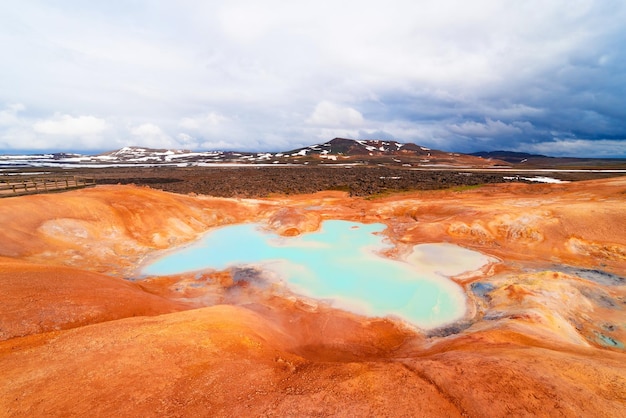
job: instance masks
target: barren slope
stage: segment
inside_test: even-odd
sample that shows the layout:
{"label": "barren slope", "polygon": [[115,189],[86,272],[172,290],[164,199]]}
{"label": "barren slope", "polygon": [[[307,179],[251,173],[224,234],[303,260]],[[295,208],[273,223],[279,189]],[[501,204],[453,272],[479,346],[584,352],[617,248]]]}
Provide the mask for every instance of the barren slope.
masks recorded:
{"label": "barren slope", "polygon": [[[257,200],[185,196],[128,186],[107,186],[55,195],[18,197],[0,201],[0,337],[0,416],[329,416],[620,416],[626,405],[626,179],[609,179],[559,185],[491,185],[469,190],[407,193],[376,199],[350,198],[340,191]],[[279,289],[258,286],[240,270],[129,281],[141,261],[164,249],[190,241],[211,226],[256,220],[287,236],[315,230],[325,218],[387,223],[387,234],[397,247],[387,255],[400,258],[416,243],[450,241],[488,254],[501,260],[476,273],[455,278],[468,293],[468,315],[444,329],[422,332],[393,319],[361,317]]]}

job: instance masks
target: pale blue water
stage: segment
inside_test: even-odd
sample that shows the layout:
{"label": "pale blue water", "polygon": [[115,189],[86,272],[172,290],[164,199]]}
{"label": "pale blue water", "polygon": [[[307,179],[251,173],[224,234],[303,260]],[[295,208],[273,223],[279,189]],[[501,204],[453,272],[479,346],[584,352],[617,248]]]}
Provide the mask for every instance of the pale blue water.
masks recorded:
{"label": "pale blue water", "polygon": [[[324,222],[319,231],[288,238],[264,231],[258,224],[242,224],[218,228],[209,232],[199,241],[162,257],[142,269],[144,275],[168,275],[206,269],[223,270],[230,267],[254,264],[280,278],[293,292],[313,298],[332,300],[335,307],[371,316],[395,315],[422,328],[432,328],[450,322],[463,316],[466,309],[464,292],[457,284],[435,272],[438,265],[430,260],[430,265],[422,268],[418,265],[382,257],[374,253],[390,246],[381,235],[374,234],[387,228],[382,224],[363,224],[345,221],[332,220]],[[445,264],[445,255],[440,264]]]}

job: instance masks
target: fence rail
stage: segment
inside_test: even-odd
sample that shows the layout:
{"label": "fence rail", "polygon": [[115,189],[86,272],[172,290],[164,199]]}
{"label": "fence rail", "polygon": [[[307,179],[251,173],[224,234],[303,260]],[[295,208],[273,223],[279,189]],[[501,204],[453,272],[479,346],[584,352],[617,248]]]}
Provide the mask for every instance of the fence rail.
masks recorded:
{"label": "fence rail", "polygon": [[0,175],[0,198],[24,195],[61,191],[95,186],[97,181],[93,178],[78,176],[52,176],[40,175],[36,176],[20,175]]}

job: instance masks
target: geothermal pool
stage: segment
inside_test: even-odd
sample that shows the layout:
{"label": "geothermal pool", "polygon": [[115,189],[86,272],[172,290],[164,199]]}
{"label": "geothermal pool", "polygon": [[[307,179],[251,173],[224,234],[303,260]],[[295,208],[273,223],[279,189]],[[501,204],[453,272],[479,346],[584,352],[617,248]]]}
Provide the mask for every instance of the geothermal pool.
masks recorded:
{"label": "geothermal pool", "polygon": [[379,234],[387,227],[383,224],[366,224],[336,220],[324,221],[319,231],[294,237],[283,237],[262,229],[262,224],[242,224],[217,228],[210,231],[197,242],[164,255],[141,269],[143,275],[170,275],[209,269],[222,270],[237,266],[254,265],[284,283],[294,293],[331,302],[334,307],[369,316],[396,316],[421,328],[434,328],[461,318],[466,313],[466,298],[462,288],[447,277],[475,270],[492,260],[480,253],[449,244],[428,244],[416,245],[404,261],[385,258],[377,253],[392,246]]}

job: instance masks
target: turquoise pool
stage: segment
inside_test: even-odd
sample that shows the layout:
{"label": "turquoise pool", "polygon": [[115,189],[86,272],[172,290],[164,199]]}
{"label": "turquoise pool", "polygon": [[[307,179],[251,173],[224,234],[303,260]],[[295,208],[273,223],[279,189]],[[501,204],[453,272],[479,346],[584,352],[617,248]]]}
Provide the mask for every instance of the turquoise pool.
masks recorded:
{"label": "turquoise pool", "polygon": [[[294,237],[282,237],[262,229],[261,224],[241,224],[217,228],[210,231],[197,242],[164,255],[145,266],[140,272],[145,275],[169,275],[207,269],[222,270],[236,266],[255,265],[283,281],[293,292],[312,298],[330,300],[335,307],[370,316],[396,316],[422,328],[433,328],[460,318],[466,313],[466,299],[462,288],[445,276],[481,267],[487,260],[482,254],[449,244],[416,246],[406,261],[392,260],[377,254],[391,245],[379,233],[387,227],[382,224],[364,224],[346,221],[330,220],[323,223],[319,231]],[[450,257],[461,257],[461,261],[450,268]]]}

